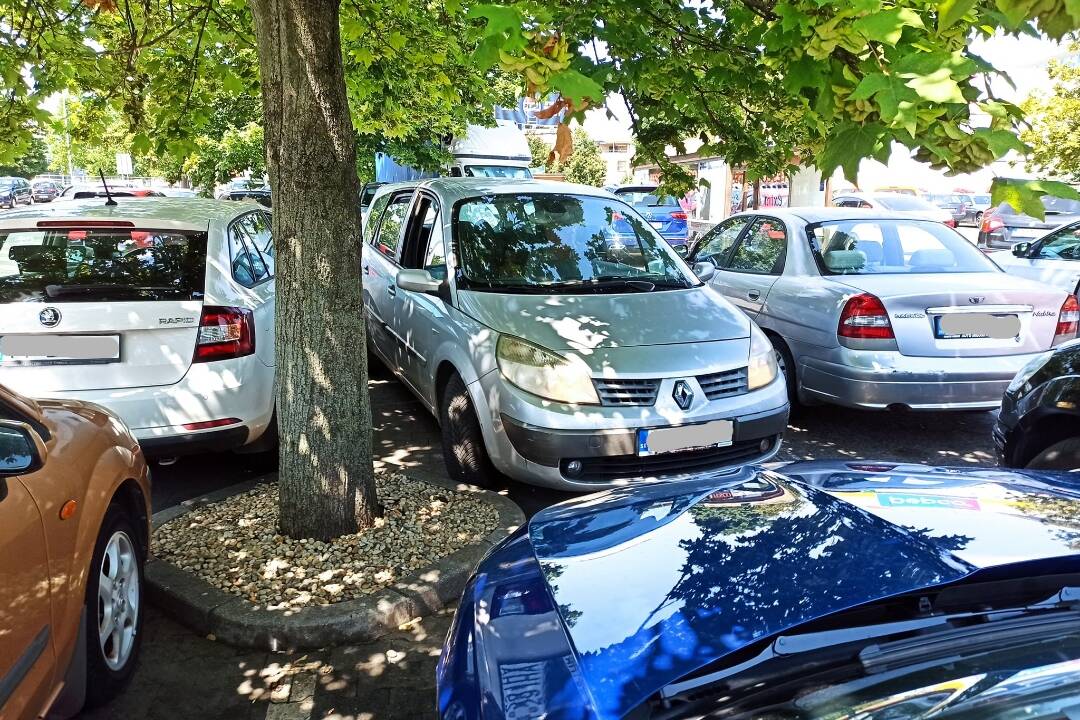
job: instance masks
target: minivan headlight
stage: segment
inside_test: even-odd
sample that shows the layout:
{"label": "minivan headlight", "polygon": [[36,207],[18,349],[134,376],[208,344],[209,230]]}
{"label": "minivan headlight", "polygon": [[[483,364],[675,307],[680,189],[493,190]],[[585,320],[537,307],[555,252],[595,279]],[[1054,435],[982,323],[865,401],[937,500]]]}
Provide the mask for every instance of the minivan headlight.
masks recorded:
{"label": "minivan headlight", "polygon": [[748,366],[748,390],[752,391],[769,384],[776,378],[779,372],[774,349],[770,341],[756,325],[751,324],[750,347]]}
{"label": "minivan headlight", "polygon": [[560,402],[578,404],[598,404],[599,400],[587,365],[578,358],[565,358],[553,352],[513,336],[501,335],[497,341],[496,356],[499,371],[508,381],[525,391],[544,398]]}

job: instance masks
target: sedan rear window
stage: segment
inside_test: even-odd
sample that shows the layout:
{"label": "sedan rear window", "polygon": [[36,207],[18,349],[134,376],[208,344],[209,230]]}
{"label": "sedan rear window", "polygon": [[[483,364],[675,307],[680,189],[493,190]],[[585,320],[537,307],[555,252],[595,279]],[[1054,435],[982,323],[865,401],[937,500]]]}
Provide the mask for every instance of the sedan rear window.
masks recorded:
{"label": "sedan rear window", "polygon": [[936,210],[935,206],[919,198],[911,196],[896,194],[898,195],[879,196],[875,199],[880,205],[886,209],[896,211],[915,211]]}
{"label": "sedan rear window", "polygon": [[997,266],[967,240],[941,223],[916,220],[853,220],[817,224],[808,227],[811,245],[822,275],[851,275],[911,273],[930,274],[998,271]]}
{"label": "sedan rear window", "polygon": [[656,193],[655,189],[629,188],[616,190],[615,194],[621,199],[636,207],[669,207],[680,208],[679,203],[675,198],[669,195],[661,195]]}
{"label": "sedan rear window", "polygon": [[142,301],[200,299],[204,290],[206,259],[206,233],[185,233],[174,231],[73,227],[60,229],[17,230],[0,233],[0,303],[21,302]]}

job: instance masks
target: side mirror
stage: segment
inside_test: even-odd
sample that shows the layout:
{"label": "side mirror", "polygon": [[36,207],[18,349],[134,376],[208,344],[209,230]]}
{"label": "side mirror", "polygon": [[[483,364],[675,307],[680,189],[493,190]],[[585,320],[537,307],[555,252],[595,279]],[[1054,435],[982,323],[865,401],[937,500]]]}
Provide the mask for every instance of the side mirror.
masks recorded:
{"label": "side mirror", "polygon": [[1014,256],[1024,258],[1028,257],[1031,249],[1031,242],[1020,242],[1012,245],[1011,251]]}
{"label": "side mirror", "polygon": [[433,278],[429,271],[421,269],[404,269],[399,271],[396,277],[396,283],[401,289],[425,294],[439,295],[441,282]]}
{"label": "side mirror", "polygon": [[714,275],[717,268],[711,261],[703,261],[694,264],[692,269],[695,275],[703,282],[708,282]]}
{"label": "side mirror", "polygon": [[0,420],[0,476],[23,474],[34,471],[42,466],[46,452],[44,443],[34,430],[27,424],[15,421]]}

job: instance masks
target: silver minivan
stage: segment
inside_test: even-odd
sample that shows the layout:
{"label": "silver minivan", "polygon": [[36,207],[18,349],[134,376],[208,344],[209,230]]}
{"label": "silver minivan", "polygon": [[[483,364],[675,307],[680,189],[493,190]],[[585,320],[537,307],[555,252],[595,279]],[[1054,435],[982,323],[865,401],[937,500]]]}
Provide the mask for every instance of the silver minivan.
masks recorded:
{"label": "silver minivan", "polygon": [[[453,478],[483,485],[497,470],[521,481],[573,490],[593,490],[641,479],[667,478],[765,460],[777,453],[788,415],[787,393],[769,341],[753,322],[700,279],[633,208],[602,189],[563,183],[446,178],[380,187],[365,220],[363,268],[368,348],[385,363],[440,420],[447,468]],[[711,264],[698,269],[707,278]]]}

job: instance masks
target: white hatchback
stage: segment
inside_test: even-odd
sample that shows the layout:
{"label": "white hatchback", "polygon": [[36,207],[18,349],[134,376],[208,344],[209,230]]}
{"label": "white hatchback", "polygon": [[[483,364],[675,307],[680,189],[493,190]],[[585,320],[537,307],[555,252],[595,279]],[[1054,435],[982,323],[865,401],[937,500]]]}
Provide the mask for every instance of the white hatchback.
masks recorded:
{"label": "white hatchback", "polygon": [[0,215],[0,382],[29,396],[88,400],[112,410],[127,424],[148,455],[165,457],[201,451],[269,447],[275,442],[274,253],[269,210],[253,203],[167,198],[121,199],[110,207],[100,198],[9,212]]}

